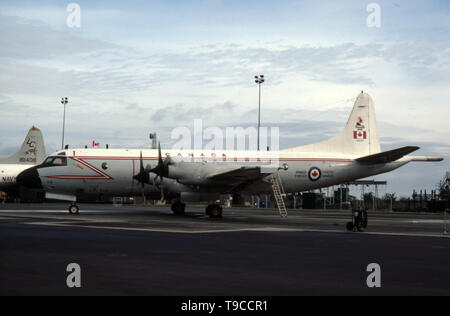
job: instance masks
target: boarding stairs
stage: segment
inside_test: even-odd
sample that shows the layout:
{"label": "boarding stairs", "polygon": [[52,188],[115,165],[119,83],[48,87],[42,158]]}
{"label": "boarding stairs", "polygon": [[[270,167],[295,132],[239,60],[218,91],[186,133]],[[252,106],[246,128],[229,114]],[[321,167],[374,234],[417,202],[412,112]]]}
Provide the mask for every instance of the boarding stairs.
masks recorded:
{"label": "boarding stairs", "polygon": [[281,179],[278,173],[275,174],[275,173],[270,176],[270,181],[272,185],[272,188],[274,196],[276,201],[280,216],[285,219],[288,215],[285,203],[284,198],[286,195],[284,189],[282,185]]}

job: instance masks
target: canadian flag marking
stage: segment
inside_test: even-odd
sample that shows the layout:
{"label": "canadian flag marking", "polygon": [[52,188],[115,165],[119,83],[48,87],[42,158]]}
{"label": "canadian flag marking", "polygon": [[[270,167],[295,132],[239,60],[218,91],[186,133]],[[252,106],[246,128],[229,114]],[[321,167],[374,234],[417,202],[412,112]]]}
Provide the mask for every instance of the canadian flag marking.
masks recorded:
{"label": "canadian flag marking", "polygon": [[366,131],[354,131],[353,134],[354,139],[367,139],[367,135]]}

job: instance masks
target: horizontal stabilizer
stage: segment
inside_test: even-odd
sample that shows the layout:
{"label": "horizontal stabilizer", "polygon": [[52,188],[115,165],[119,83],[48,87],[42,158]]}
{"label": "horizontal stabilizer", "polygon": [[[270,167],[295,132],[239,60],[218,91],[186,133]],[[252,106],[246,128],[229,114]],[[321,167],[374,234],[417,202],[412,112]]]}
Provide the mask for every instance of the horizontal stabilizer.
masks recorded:
{"label": "horizontal stabilizer", "polygon": [[357,162],[364,163],[379,164],[392,162],[397,160],[410,153],[415,151],[419,149],[421,147],[413,146],[408,146],[404,147],[392,150],[371,155],[366,156],[356,159]]}

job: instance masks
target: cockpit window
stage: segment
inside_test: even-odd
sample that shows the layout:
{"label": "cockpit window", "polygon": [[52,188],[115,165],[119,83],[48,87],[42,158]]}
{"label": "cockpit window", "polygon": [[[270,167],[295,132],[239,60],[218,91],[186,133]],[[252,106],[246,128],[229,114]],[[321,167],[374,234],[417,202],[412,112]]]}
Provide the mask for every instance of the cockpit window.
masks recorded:
{"label": "cockpit window", "polygon": [[67,158],[65,157],[49,157],[45,160],[44,165],[45,167],[54,166],[66,166],[67,164]]}
{"label": "cockpit window", "polygon": [[56,157],[53,161],[53,165],[62,166],[67,165],[67,158],[63,157]]}

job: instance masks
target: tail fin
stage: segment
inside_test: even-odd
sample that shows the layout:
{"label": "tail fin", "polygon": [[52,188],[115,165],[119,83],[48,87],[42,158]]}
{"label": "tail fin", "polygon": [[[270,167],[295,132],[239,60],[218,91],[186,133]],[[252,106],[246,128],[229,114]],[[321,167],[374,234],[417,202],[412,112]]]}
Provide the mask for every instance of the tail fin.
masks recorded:
{"label": "tail fin", "polygon": [[13,164],[34,165],[39,164],[43,162],[46,156],[45,147],[42,134],[40,130],[36,127],[32,127],[29,131],[19,151],[15,154],[7,158],[0,159],[0,164]]}
{"label": "tail fin", "polygon": [[345,128],[336,136],[326,141],[305,146],[289,149],[286,151],[309,152],[334,153],[362,155],[368,155],[381,152],[377,127],[373,100],[368,94],[361,92],[357,98]]}

